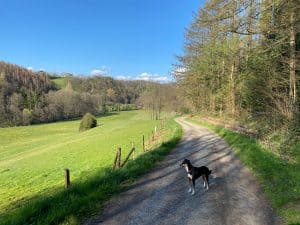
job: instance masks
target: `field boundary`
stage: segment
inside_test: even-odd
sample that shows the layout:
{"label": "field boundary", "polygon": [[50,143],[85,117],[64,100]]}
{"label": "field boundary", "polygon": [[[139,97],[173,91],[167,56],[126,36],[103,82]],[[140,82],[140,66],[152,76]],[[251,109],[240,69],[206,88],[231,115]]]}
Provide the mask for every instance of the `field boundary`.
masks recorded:
{"label": "field boundary", "polygon": [[[145,135],[142,135],[142,153],[139,154],[142,154],[146,152],[146,151],[151,150],[155,146],[156,142],[160,143],[161,140],[159,138],[164,135],[163,134],[164,128],[165,130],[166,119],[164,119],[160,121],[160,126],[161,127],[155,126],[153,130],[151,130],[151,134],[148,139],[148,145],[146,145],[145,140]],[[125,158],[122,163],[122,148],[120,147],[117,148],[112,168],[113,170],[118,169],[120,169],[124,167],[130,159],[131,155],[133,161],[135,158],[135,153],[137,150],[134,141],[132,141],[131,144],[131,149]],[[65,171],[65,175],[64,179],[65,187],[68,188],[71,186],[70,172],[70,168],[65,168],[64,171]]]}
{"label": "field boundary", "polygon": [[[165,127],[166,121],[165,119],[164,119],[160,121],[160,127],[155,126],[153,130],[151,130],[151,136],[149,136],[148,140],[148,144],[146,147],[145,136],[143,133],[141,143],[142,141],[142,153],[144,153],[148,150],[152,150],[151,149],[158,139],[159,143],[160,141],[159,139],[162,135],[163,137],[163,132]],[[135,144],[132,140],[132,146],[130,151],[125,158],[125,159],[122,164],[122,160],[121,158],[122,154],[122,149],[120,146],[116,151],[116,153],[114,161],[112,168],[115,169],[119,169],[125,166],[129,159],[132,154],[132,159],[136,158],[135,157],[135,153],[137,150],[135,146]]]}

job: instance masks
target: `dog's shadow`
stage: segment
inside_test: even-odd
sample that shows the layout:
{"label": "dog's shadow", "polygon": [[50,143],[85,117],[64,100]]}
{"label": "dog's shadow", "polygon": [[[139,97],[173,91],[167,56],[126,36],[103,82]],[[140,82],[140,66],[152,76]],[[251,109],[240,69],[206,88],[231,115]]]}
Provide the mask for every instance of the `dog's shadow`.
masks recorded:
{"label": "dog's shadow", "polygon": [[209,182],[210,180],[210,186],[218,186],[224,184],[226,182],[224,178],[222,177],[213,177],[215,176],[211,177],[210,178]]}

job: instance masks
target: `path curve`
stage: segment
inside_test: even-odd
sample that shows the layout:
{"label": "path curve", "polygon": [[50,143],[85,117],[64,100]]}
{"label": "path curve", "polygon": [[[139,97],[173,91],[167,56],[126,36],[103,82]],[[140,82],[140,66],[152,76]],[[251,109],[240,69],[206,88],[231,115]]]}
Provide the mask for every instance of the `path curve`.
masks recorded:
{"label": "path curve", "polygon": [[[108,202],[101,215],[96,216],[85,223],[87,225],[153,225],[157,224],[162,225],[193,225],[197,224],[202,225],[273,225],[280,224],[279,220],[276,216],[266,200],[261,188],[256,180],[249,170],[242,165],[238,158],[234,156],[227,144],[218,136],[207,129],[188,122],[181,118],[176,121],[181,124],[184,131],[184,135],[182,139],[175,149],[156,167],[133,184],[131,188]],[[193,197],[188,192],[186,175],[184,170],[178,166],[184,158],[190,159],[193,164],[198,166],[205,165],[212,169],[211,184],[210,188],[207,192],[202,188],[203,183],[201,179],[196,181],[196,191]]]}

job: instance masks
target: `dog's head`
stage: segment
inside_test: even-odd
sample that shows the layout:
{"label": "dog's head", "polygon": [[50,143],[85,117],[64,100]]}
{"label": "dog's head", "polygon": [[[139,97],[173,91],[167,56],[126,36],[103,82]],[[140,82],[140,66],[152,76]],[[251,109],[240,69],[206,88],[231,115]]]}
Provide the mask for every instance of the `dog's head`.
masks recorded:
{"label": "dog's head", "polygon": [[179,165],[182,167],[190,166],[191,164],[190,160],[186,159],[184,159],[182,163]]}

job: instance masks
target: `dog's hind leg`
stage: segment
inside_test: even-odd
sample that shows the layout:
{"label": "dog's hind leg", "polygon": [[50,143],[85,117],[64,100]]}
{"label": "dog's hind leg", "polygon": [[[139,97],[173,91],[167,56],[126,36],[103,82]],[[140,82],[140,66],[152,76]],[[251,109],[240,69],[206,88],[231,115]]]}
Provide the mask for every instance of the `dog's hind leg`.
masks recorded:
{"label": "dog's hind leg", "polygon": [[206,188],[208,191],[209,187],[209,175],[207,174],[205,176]]}
{"label": "dog's hind leg", "polygon": [[204,183],[203,184],[203,188],[207,187],[206,186],[205,177],[203,174],[202,177]]}
{"label": "dog's hind leg", "polygon": [[190,194],[194,195],[195,193],[195,180],[193,178],[192,183],[192,193]]}

